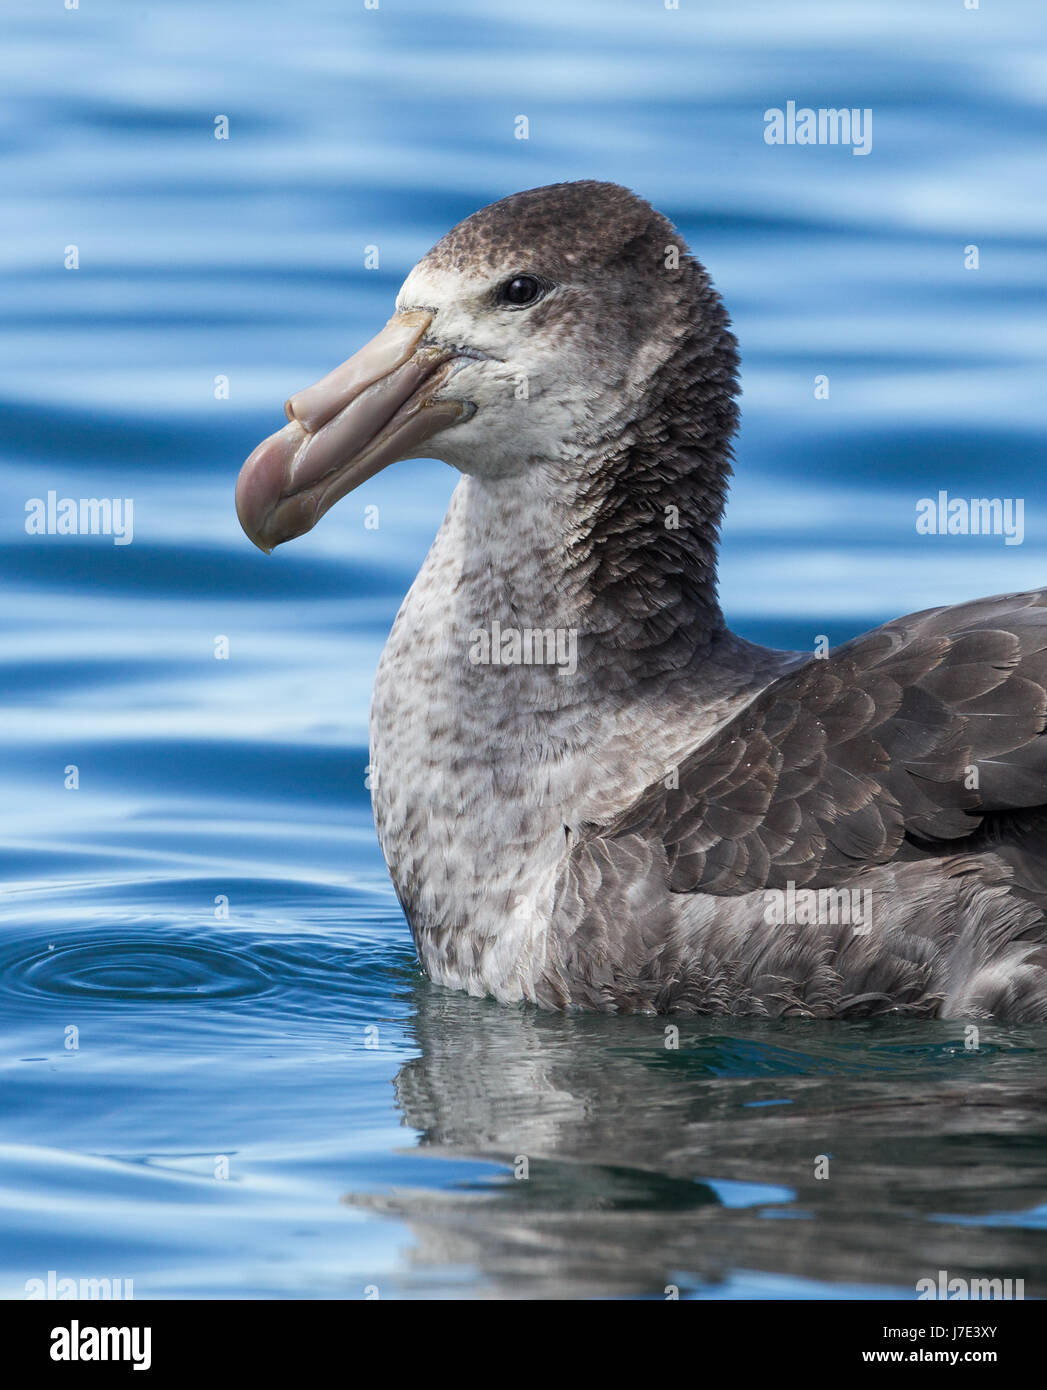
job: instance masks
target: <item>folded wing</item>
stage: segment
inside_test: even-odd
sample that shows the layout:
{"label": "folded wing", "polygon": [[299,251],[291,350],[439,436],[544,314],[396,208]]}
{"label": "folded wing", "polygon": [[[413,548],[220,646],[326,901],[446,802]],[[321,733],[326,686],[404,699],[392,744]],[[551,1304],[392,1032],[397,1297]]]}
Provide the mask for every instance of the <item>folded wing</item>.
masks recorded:
{"label": "folded wing", "polygon": [[615,841],[635,836],[664,845],[672,892],[738,895],[762,888],[839,885],[860,870],[936,844],[945,854],[979,829],[987,813],[1042,806],[1047,795],[1047,591],[1040,590],[927,611],[891,622],[782,677],[682,762],[674,775],[651,785],[612,825],[588,828],[581,841]]}

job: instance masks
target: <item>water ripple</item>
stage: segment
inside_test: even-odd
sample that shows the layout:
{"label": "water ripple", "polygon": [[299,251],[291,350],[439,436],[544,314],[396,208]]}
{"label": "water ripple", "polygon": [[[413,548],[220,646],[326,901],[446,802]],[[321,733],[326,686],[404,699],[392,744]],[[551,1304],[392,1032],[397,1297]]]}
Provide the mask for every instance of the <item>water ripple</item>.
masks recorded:
{"label": "water ripple", "polygon": [[227,999],[239,999],[265,994],[275,987],[272,979],[262,967],[234,950],[187,939],[158,939],[135,934],[99,939],[94,936],[48,943],[32,942],[29,952],[3,961],[0,983],[5,991],[24,997],[47,997],[86,1001],[116,1000],[146,1002]]}

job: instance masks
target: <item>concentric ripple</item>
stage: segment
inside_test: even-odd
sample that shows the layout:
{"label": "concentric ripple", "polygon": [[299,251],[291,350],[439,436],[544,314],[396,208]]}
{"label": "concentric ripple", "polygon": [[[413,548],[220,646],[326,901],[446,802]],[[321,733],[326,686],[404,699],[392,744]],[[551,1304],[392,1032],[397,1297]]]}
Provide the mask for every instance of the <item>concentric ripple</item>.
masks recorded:
{"label": "concentric ripple", "polygon": [[3,971],[3,988],[20,994],[84,1000],[154,1001],[199,999],[204,1000],[246,998],[266,993],[274,984],[262,968],[243,955],[210,942],[204,944],[190,938],[156,938],[143,935],[97,936],[86,939],[81,936],[49,942],[35,940],[29,953],[7,958]]}

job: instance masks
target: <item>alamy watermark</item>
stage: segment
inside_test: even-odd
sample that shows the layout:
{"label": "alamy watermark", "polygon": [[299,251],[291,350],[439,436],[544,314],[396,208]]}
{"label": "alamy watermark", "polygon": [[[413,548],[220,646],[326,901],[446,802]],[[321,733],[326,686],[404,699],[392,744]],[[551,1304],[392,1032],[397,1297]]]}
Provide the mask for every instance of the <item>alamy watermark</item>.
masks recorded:
{"label": "alamy watermark", "polygon": [[59,1326],[52,1329],[50,1355],[52,1361],[108,1362],[113,1361],[131,1362],[133,1371],[148,1370],[151,1366],[151,1327],[98,1327],[82,1324],[74,1318],[68,1327]]}
{"label": "alamy watermark", "polygon": [[917,1300],[1024,1300],[1024,1279],[971,1277],[967,1278],[958,1276],[950,1278],[946,1270],[939,1270],[936,1278],[932,1276],[923,1277],[916,1281]]}
{"label": "alamy watermark", "polygon": [[784,889],[768,889],[764,891],[764,921],[769,925],[848,925],[854,927],[854,936],[868,935],[872,925],[872,891],[867,888],[829,888],[815,889],[799,888],[790,880]]}
{"label": "alamy watermark", "polygon": [[798,108],[795,101],[789,100],[784,108],[769,108],[764,113],[765,128],[764,139],[768,145],[850,145],[854,156],[868,155],[872,146],[872,108]]}
{"label": "alamy watermark", "polygon": [[474,665],[552,665],[560,668],[558,674],[573,675],[577,669],[577,628],[525,628],[503,627],[498,620],[493,620],[490,629],[474,629],[469,634],[469,662]]}
{"label": "alamy watermark", "polygon": [[946,490],[940,490],[935,498],[921,498],[916,503],[916,532],[922,535],[986,535],[1003,536],[1005,545],[1021,545],[1024,539],[1024,498],[950,498]]}
{"label": "alamy watermark", "polygon": [[45,1280],[38,1277],[26,1280],[24,1285],[27,1300],[66,1300],[70,1299],[133,1300],[133,1278],[59,1278],[56,1270],[49,1270]]}
{"label": "alamy watermark", "polygon": [[133,540],[133,499],[63,498],[59,499],[55,491],[49,491],[45,498],[29,498],[25,504],[25,530],[28,535],[112,535],[114,545],[127,545]]}

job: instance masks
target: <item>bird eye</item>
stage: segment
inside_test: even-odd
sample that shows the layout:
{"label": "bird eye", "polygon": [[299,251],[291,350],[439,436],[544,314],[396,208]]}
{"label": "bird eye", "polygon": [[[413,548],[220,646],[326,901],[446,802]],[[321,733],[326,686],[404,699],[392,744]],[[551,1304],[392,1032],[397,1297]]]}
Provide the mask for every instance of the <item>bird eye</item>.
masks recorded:
{"label": "bird eye", "polygon": [[527,307],[538,301],[542,296],[546,288],[543,282],[533,275],[518,275],[506,281],[498,289],[496,293],[498,303],[517,308]]}

